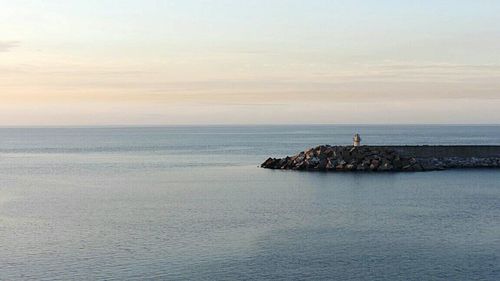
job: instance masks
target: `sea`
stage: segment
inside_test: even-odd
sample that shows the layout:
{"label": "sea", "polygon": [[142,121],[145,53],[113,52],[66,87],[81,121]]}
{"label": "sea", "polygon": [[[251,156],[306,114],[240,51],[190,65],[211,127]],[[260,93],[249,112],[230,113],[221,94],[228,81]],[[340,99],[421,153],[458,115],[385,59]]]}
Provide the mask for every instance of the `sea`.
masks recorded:
{"label": "sea", "polygon": [[269,170],[258,167],[267,157],[284,157],[321,144],[342,145],[352,143],[353,133],[360,133],[363,144],[441,144],[500,145],[500,126],[382,125],[287,125],[249,126],[96,127],[54,128],[0,128],[0,280],[493,280],[500,280],[500,170],[488,169],[455,170],[414,173],[334,173]]}

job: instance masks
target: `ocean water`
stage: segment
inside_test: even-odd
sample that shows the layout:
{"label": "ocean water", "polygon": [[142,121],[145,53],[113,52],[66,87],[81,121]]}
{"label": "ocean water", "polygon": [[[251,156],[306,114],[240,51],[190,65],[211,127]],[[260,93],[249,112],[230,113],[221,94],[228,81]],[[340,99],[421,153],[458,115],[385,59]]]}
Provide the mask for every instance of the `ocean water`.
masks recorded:
{"label": "ocean water", "polygon": [[319,144],[349,144],[354,132],[360,132],[364,144],[500,144],[500,126],[211,126],[201,127],[114,128],[0,128],[0,280],[500,280],[500,170],[456,170],[420,173],[335,173],[276,171],[257,168],[269,156],[286,156]]}

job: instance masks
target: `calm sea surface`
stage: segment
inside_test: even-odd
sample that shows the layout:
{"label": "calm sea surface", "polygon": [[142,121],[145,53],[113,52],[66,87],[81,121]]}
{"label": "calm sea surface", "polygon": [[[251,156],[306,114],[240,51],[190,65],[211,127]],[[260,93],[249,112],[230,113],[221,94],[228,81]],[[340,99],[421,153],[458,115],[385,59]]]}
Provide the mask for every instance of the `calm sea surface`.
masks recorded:
{"label": "calm sea surface", "polygon": [[359,132],[365,144],[500,144],[500,126],[220,126],[216,127],[93,128],[0,128],[0,280],[337,280],[500,280],[500,170],[460,170],[420,173],[361,174],[275,171],[256,167],[269,156],[286,156],[319,144],[349,144],[354,132]]}

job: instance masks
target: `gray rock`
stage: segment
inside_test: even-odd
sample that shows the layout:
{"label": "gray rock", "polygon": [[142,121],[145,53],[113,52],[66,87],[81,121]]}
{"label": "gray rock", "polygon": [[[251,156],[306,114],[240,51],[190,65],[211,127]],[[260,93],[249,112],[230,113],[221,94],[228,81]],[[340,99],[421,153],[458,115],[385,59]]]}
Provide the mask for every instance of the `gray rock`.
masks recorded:
{"label": "gray rock", "polygon": [[311,170],[346,171],[419,171],[440,170],[450,168],[500,168],[500,157],[489,157],[481,158],[477,157],[463,158],[458,157],[432,158],[425,158],[417,159],[413,157],[404,157],[389,148],[364,146],[359,147],[347,146],[336,146],[322,145],[299,153],[293,156],[279,159],[275,158],[269,158],[260,165],[264,168],[276,169]]}

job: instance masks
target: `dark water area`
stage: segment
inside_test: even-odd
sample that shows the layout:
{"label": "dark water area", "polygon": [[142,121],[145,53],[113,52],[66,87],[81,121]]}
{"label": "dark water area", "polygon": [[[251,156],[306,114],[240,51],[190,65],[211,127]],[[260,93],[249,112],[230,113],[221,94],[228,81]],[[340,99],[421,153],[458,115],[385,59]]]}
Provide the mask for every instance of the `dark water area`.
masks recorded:
{"label": "dark water area", "polygon": [[365,144],[381,145],[454,144],[500,144],[500,126],[233,126],[122,128],[0,128],[0,280],[500,280],[500,170],[455,170],[420,173],[313,173],[262,169],[257,166],[269,156],[282,157],[321,144],[350,144],[354,132],[360,133]]}

